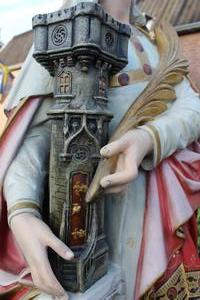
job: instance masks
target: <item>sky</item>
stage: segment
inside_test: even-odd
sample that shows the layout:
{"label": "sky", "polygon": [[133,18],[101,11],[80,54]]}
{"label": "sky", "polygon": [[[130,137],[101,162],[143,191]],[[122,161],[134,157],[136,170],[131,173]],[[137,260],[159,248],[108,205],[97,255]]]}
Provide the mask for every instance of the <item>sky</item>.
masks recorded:
{"label": "sky", "polygon": [[1,31],[0,36],[0,40],[5,44],[14,36],[23,32],[30,30],[32,27],[32,17],[39,13],[43,13],[52,12],[59,9],[62,3],[62,0],[0,0],[0,27]]}

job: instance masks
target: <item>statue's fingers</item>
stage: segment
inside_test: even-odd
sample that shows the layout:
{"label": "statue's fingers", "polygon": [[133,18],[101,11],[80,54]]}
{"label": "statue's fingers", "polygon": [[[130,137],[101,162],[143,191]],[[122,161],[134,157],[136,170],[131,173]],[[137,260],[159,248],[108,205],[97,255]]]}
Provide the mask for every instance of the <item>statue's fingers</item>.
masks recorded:
{"label": "statue's fingers", "polygon": [[74,258],[74,254],[73,253],[67,245],[66,245],[51,232],[49,234],[47,243],[49,247],[53,249],[56,253],[64,259],[66,260],[70,260]]}
{"label": "statue's fingers", "polygon": [[103,188],[108,188],[116,186],[130,183],[133,179],[137,177],[138,171],[139,170],[135,167],[132,167],[132,168],[128,170],[126,168],[124,171],[115,173],[111,175],[109,175],[103,178],[100,183]]}
{"label": "statue's fingers", "polygon": [[119,139],[105,146],[100,150],[100,154],[104,157],[109,158],[115,155],[117,155],[121,153],[125,150],[127,146],[127,142],[126,139],[122,138]]}
{"label": "statue's fingers", "polygon": [[64,290],[56,278],[51,268],[46,251],[37,254],[41,256],[38,259],[38,263],[34,264],[32,268],[30,265],[31,271],[31,273],[34,285],[40,290],[46,293],[54,296],[58,296],[60,297],[65,295],[65,291]]}
{"label": "statue's fingers", "polygon": [[[126,190],[128,185],[124,184],[118,186],[105,189],[105,194],[111,194],[122,193]],[[116,169],[116,173],[121,172],[124,170],[124,155],[122,154],[120,154],[118,158]]]}
{"label": "statue's fingers", "polygon": [[116,169],[116,172],[120,172],[124,170],[124,155],[122,154],[121,153],[118,157]]}
{"label": "statue's fingers", "polygon": [[[109,194],[124,193],[122,192],[126,191],[128,185],[124,184],[122,185],[118,185],[118,186],[105,189],[105,194]],[[116,169],[115,173],[122,172],[124,169],[124,155],[122,154],[121,153],[118,157]]]}

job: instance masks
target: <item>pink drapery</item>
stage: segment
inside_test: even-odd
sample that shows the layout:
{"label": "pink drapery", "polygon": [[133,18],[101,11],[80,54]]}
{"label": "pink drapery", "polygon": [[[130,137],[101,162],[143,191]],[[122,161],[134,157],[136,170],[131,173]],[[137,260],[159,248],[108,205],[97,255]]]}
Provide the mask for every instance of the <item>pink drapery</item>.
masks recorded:
{"label": "pink drapery", "polygon": [[[16,243],[7,223],[7,212],[6,203],[3,196],[3,180],[7,170],[10,164],[15,156],[18,149],[23,139],[27,129],[42,99],[38,97],[30,97],[20,108],[15,116],[13,117],[1,138],[0,143],[0,279],[3,275],[5,271],[6,272],[17,275],[26,267],[26,263],[24,258]],[[16,286],[18,282],[3,286],[1,281],[0,284],[0,295],[6,293],[4,292],[12,290]],[[29,288],[25,288],[24,291],[20,291],[11,299],[20,299],[22,295],[29,291]]]}
{"label": "pink drapery", "polygon": [[[144,222],[143,237],[140,258],[138,266],[136,293],[134,299],[138,299],[146,292],[164,275],[166,280],[169,279],[170,274],[166,275],[170,268],[172,273],[182,264],[187,271],[200,270],[200,259],[198,254],[197,239],[197,228],[195,212],[200,205],[200,142],[194,142],[191,146],[186,149],[179,151],[172,156],[164,160],[159,166],[149,173],[147,192],[147,198]],[[176,262],[173,262],[173,257],[176,257]],[[192,256],[192,261],[190,262]]]}

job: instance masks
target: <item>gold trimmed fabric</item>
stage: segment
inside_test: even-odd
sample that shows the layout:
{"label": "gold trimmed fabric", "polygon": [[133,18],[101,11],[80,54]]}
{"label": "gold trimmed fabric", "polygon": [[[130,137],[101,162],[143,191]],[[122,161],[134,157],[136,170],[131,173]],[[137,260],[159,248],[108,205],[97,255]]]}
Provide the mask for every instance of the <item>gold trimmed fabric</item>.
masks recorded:
{"label": "gold trimmed fabric", "polygon": [[11,225],[12,218],[20,214],[25,213],[30,213],[37,217],[41,219],[40,204],[35,201],[27,199],[28,200],[20,200],[18,201],[20,202],[16,203],[9,208],[8,209],[8,224]]}
{"label": "gold trimmed fabric", "polygon": [[121,72],[111,77],[109,86],[110,88],[114,88],[122,86],[120,83],[120,76],[124,74],[126,74],[127,75],[129,79],[128,80],[128,84],[126,85],[132,85],[136,83],[145,81],[149,81],[151,77],[151,75],[148,75],[144,73],[141,69],[137,69],[139,70],[133,70],[125,72]]}
{"label": "gold trimmed fabric", "polygon": [[139,126],[138,128],[145,130],[150,134],[153,140],[154,147],[153,152],[153,154],[146,157],[142,163],[142,167],[146,170],[148,171],[152,169],[160,163],[161,159],[161,144],[159,135],[158,130],[154,126],[150,124],[145,124],[147,125]]}
{"label": "gold trimmed fabric", "polygon": [[147,124],[146,127],[153,133],[155,141],[156,141],[157,148],[157,152],[156,165],[158,165],[160,163],[161,159],[161,144],[159,135],[158,131],[155,126],[151,125],[152,124]]}
{"label": "gold trimmed fabric", "polygon": [[[27,101],[27,100],[31,98],[31,95],[30,97],[26,97],[22,98],[17,106],[13,108],[12,114],[10,118],[9,118],[3,131],[1,135],[0,134],[0,138],[2,138],[11,124],[12,123],[19,112],[23,107],[24,105]],[[52,96],[52,94],[48,94],[46,95],[41,95],[43,96],[37,95],[33,97],[35,98],[41,98],[42,101],[45,97]]]}
{"label": "gold trimmed fabric", "polygon": [[[152,20],[149,20],[145,26],[143,26],[137,23],[137,25],[135,22],[134,26],[136,27],[138,31],[142,33],[153,42],[155,43],[156,41],[155,27],[158,23],[159,22],[155,19],[150,19]],[[148,25],[151,24],[151,26]]]}
{"label": "gold trimmed fabric", "polygon": [[[149,58],[142,45],[136,35],[132,35],[131,39],[130,39],[141,65],[141,69],[126,71],[128,72],[123,72],[123,71],[111,77],[109,87],[112,88],[134,84],[138,82],[149,81],[151,78],[154,70],[152,68],[150,64]],[[121,84],[121,76],[125,76],[126,80],[125,84]],[[144,72],[144,66],[150,67],[149,68],[149,74]]]}
{"label": "gold trimmed fabric", "polygon": [[20,201],[20,202],[15,204],[8,209],[8,215],[10,215],[14,213],[14,212],[18,210],[29,209],[33,209],[39,211],[40,211],[40,207],[38,203],[28,200],[24,201]]}
{"label": "gold trimmed fabric", "polygon": [[8,90],[7,92],[7,87],[9,80],[9,76],[12,76],[8,73],[10,73],[8,66],[1,63],[0,64],[0,70],[2,74],[2,82],[0,84],[1,88],[0,93],[0,103],[1,103],[5,100]]}
{"label": "gold trimmed fabric", "polygon": [[26,97],[22,99],[17,107],[15,108],[14,109],[13,113],[11,117],[6,124],[6,125],[0,137],[2,137],[5,133],[12,122],[13,121],[17,114],[24,105],[26,102],[28,98],[29,97]]}
{"label": "gold trimmed fabric", "polygon": [[[15,286],[10,288],[5,291],[0,293],[0,298],[1,300],[6,299],[10,299],[14,294],[20,291],[22,287],[20,286],[22,285],[18,284]],[[9,296],[10,298],[8,298]]]}
{"label": "gold trimmed fabric", "polygon": [[148,292],[142,299],[143,300],[154,300],[152,299],[163,300],[180,299],[184,300],[189,299],[189,292],[186,280],[184,275],[183,277],[183,273],[185,273],[183,266],[181,265],[170,278],[166,283],[161,286],[158,290],[154,291],[153,289]]}
{"label": "gold trimmed fabric", "polygon": [[200,299],[200,271],[194,271],[186,273],[186,277],[189,291],[189,294],[190,298],[196,298]]}
{"label": "gold trimmed fabric", "polygon": [[140,44],[141,44],[139,40],[136,36],[132,35],[130,39],[135,50],[139,60],[142,66],[145,64],[151,65],[150,64],[149,58],[144,48],[141,52],[135,45],[135,43]]}
{"label": "gold trimmed fabric", "polygon": [[179,238],[184,239],[185,239],[185,235],[184,230],[182,226],[181,226],[176,230],[176,234]]}
{"label": "gold trimmed fabric", "polygon": [[24,296],[21,300],[32,300],[37,298],[41,293],[38,289],[32,289],[28,294]]}
{"label": "gold trimmed fabric", "polygon": [[200,271],[196,271],[186,272],[183,265],[180,265],[174,273],[161,287],[156,290],[152,289],[142,297],[142,300],[152,300],[156,299],[157,300],[173,300],[178,299],[182,300],[193,299],[200,299]]}
{"label": "gold trimmed fabric", "polygon": [[[15,297],[16,293],[22,292],[24,288],[28,288],[27,287],[26,285],[18,284],[16,286],[0,294],[0,299],[5,300],[13,299]],[[30,291],[27,292],[26,295],[21,297],[20,299],[23,300],[32,300],[39,296],[41,293],[38,289],[34,288],[31,288]]]}

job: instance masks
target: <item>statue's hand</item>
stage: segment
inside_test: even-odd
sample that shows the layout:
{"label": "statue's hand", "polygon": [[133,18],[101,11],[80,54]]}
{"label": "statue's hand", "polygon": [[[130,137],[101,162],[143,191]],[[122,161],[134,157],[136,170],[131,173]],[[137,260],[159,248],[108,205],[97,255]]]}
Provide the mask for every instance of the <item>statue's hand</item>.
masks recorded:
{"label": "statue's hand", "polygon": [[141,129],[129,130],[122,138],[121,138],[105,146],[101,150],[101,155],[104,157],[109,158],[113,156],[118,155],[118,160],[116,169],[115,173],[102,178],[100,185],[104,188],[106,193],[118,193],[122,192],[126,189],[128,184],[137,177],[138,173],[138,168],[146,155],[152,151],[153,147],[153,142],[152,138],[148,132]]}
{"label": "statue's hand", "polygon": [[37,218],[30,213],[24,213],[14,216],[11,222],[11,228],[14,235],[21,249],[30,268],[31,273],[34,285],[40,290],[46,293],[51,295],[60,297],[66,295],[62,300],[63,299],[68,299],[68,298],[64,290],[54,275],[49,262],[47,254],[47,246],[54,250],[57,254],[66,260],[70,260],[73,258],[73,254],[71,250],[61,241],[55,236],[47,225],[41,220]]}

